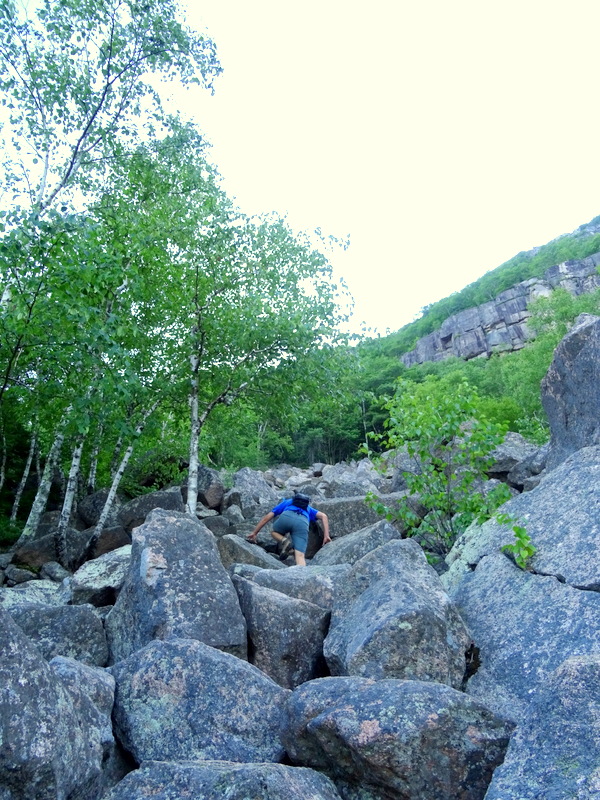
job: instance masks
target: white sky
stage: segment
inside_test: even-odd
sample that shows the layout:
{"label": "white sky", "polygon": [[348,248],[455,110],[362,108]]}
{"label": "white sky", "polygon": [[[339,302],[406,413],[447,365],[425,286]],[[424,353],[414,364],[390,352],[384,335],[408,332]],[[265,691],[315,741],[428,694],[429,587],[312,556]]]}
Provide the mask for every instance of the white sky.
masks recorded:
{"label": "white sky", "polygon": [[419,315],[420,308],[461,288],[514,255],[572,230],[600,213],[599,83],[598,36],[600,13],[599,0],[453,0],[372,0],[368,3],[351,0],[221,0],[211,3],[183,0],[191,27],[207,29],[217,45],[224,73],[218,80],[214,97],[195,90],[187,93],[181,112],[194,117],[213,145],[212,157],[225,180],[225,187],[246,213],[279,211],[298,229],[321,228],[326,234],[350,235],[351,249],[332,260],[356,298],[355,328],[362,319],[376,331],[396,330]]}

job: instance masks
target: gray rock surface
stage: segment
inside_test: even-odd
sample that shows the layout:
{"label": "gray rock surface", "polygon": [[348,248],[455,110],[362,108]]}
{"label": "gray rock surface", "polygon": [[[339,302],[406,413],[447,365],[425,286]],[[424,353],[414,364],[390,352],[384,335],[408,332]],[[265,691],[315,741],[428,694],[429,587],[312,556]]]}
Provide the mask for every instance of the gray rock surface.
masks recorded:
{"label": "gray rock surface", "polygon": [[215,649],[196,640],[172,638],[168,641],[155,641],[109,669],[116,681],[116,695],[113,715],[116,736],[136,761],[214,759],[241,762],[279,762],[284,755],[279,736],[282,705],[289,692],[280,687],[255,667],[234,656]]}
{"label": "gray rock surface", "polygon": [[[56,560],[56,547],[53,533],[49,533],[41,537],[37,537],[17,547],[13,555],[13,562],[33,568],[39,568],[48,562]],[[67,550],[67,556],[69,564],[75,564],[80,562],[89,538],[87,532],[68,527],[66,532]]]}
{"label": "gray rock surface", "polygon": [[[382,520],[382,516],[366,505],[364,494],[359,496],[320,500],[316,507],[328,516],[331,536],[333,540],[376,523]],[[393,502],[395,494],[385,495],[385,502]]]}
{"label": "gray rock surface", "polygon": [[510,430],[506,434],[501,444],[496,447],[489,457],[493,459],[493,463],[487,472],[496,475],[508,474],[512,470],[516,468],[518,464],[537,453],[538,448],[534,445],[530,443],[521,435]]}
{"label": "gray rock surface", "polygon": [[550,576],[534,575],[519,569],[503,554],[486,556],[452,595],[480,651],[480,667],[467,683],[467,692],[498,712],[519,723],[524,717],[530,699],[564,660],[572,656],[600,654],[600,593],[593,591],[580,591]]}
{"label": "gray rock surface", "polygon": [[[523,525],[536,548],[536,552],[531,561],[532,569],[541,574],[554,575],[572,586],[592,589],[600,587],[600,552],[597,545],[600,535],[600,496],[598,492],[600,481],[600,446],[580,449],[552,472],[545,475],[534,490],[520,495],[505,503],[501,509]],[[472,525],[457,541],[446,559],[450,569],[441,579],[450,592],[468,575],[484,556],[499,552],[501,547],[515,541],[511,527],[490,520],[482,525]]]}
{"label": "gray rock surface", "polygon": [[180,488],[176,487],[168,490],[161,490],[142,495],[124,504],[119,510],[117,517],[118,524],[122,526],[126,531],[130,532],[145,521],[149,513],[155,509],[162,509],[168,511],[185,512],[185,507]]}
{"label": "gray rock surface", "polygon": [[555,288],[563,288],[575,295],[591,292],[600,286],[600,276],[597,269],[600,264],[600,252],[583,259],[567,261],[549,268],[541,279],[529,279],[521,282],[501,293],[493,300],[480,306],[463,310],[445,320],[439,329],[418,340],[414,350],[401,356],[402,363],[409,366],[430,361],[439,361],[452,356],[468,359],[481,356],[488,356],[492,353],[521,349],[533,336],[526,323],[531,314],[527,307],[533,300],[550,295]]}
{"label": "gray rock surface", "polygon": [[385,520],[381,520],[375,523],[336,539],[321,549],[311,560],[311,564],[318,566],[330,566],[344,564],[354,564],[368,553],[387,542],[401,538],[402,534],[399,528]]}
{"label": "gray rock surface", "polygon": [[227,534],[217,538],[217,545],[222,562],[225,568],[229,568],[232,564],[239,563],[244,563],[258,566],[265,569],[276,570],[285,569],[285,565],[281,563],[278,559],[255,544],[247,541],[244,537],[239,536],[235,534]]}
{"label": "gray rock surface", "polygon": [[50,660],[56,656],[68,657],[93,666],[104,667],[108,660],[108,650],[105,632],[101,618],[91,605],[48,606],[38,605],[26,605],[9,611],[14,620],[28,637],[38,648],[45,659]]}
{"label": "gray rock surface", "polygon": [[532,700],[523,722],[511,740],[504,763],[496,769],[485,800],[526,800],[574,798],[583,800],[600,797],[600,724],[597,711],[600,694],[600,655],[569,658],[541,685]]}
{"label": "gray rock surface", "polygon": [[83,797],[95,800],[99,797],[102,785],[102,763],[112,740],[107,704],[98,707],[85,692],[85,687],[76,685],[62,676],[60,666],[53,669],[8,614],[0,610],[0,684],[2,688],[2,702],[0,706],[0,795],[3,800],[20,800],[27,797],[37,800]]}
{"label": "gray rock surface", "polygon": [[153,510],[145,523],[134,530],[130,570],[113,609],[106,618],[106,627],[112,662],[123,659],[152,640],[173,636],[196,639],[244,657],[246,653],[246,627],[232,582],[220,559],[213,534],[200,522],[187,515],[161,510]]}
{"label": "gray rock surface", "polygon": [[495,767],[502,761],[512,730],[512,726],[469,697],[445,685],[415,681],[384,680],[375,682],[358,678],[326,678],[305,684],[294,691],[286,702],[282,739],[292,763],[320,769],[333,779],[344,798],[411,800],[423,798],[430,800],[482,800]]}
{"label": "gray rock surface", "polygon": [[7,586],[11,587],[25,583],[36,578],[36,574],[30,570],[17,567],[13,564],[8,564],[4,571],[4,575]]}
{"label": "gray rock surface", "polygon": [[71,573],[60,565],[58,562],[48,562],[40,569],[39,578],[44,579],[51,580],[57,583],[62,583],[63,579],[71,577]]}
{"label": "gray rock surface", "polygon": [[179,800],[185,797],[215,800],[297,800],[341,800],[334,784],[325,776],[313,770],[270,763],[256,764],[243,764],[220,761],[201,761],[177,763],[149,761],[130,775],[107,796],[106,800],[145,800],[150,797],[154,800]]}
{"label": "gray rock surface", "polygon": [[240,603],[247,625],[249,645],[249,661],[282,687],[292,689],[307,681],[326,675],[327,669],[323,655],[323,642],[328,630],[330,613],[324,609],[311,603],[256,584],[239,576],[234,576],[233,580],[240,599]]}
{"label": "gray rock surface", "polygon": [[324,567],[312,564],[306,567],[290,567],[281,571],[261,570],[245,575],[259,585],[285,594],[297,599],[303,600],[330,611],[339,590],[345,583],[350,570],[350,565],[346,564]]}
{"label": "gray rock surface", "polygon": [[198,472],[198,500],[210,509],[219,509],[222,503],[225,492],[225,489],[219,473],[215,470],[200,464]]}
{"label": "gray rock surface", "polygon": [[59,606],[70,602],[70,590],[63,584],[58,584],[51,580],[34,580],[16,587],[0,587],[0,607],[8,611],[30,604],[54,605]]}
{"label": "gray rock surface", "polygon": [[[109,489],[101,489],[85,497],[78,502],[77,508],[77,512],[87,527],[92,527],[96,525],[99,520],[109,493]],[[121,500],[118,496],[114,499],[107,525],[115,525],[117,516],[122,504]]]}
{"label": "gray rock surface", "polygon": [[113,736],[111,715],[114,702],[115,686],[114,678],[105,670],[84,664],[70,658],[59,656],[52,659],[49,664],[51,669],[70,693],[72,705],[83,716],[87,715],[92,717],[99,741],[102,748],[102,758],[101,771],[93,785],[84,796],[103,798],[106,791],[120,781],[131,770],[131,765]]}
{"label": "gray rock surface", "polygon": [[552,470],[570,455],[584,447],[600,444],[600,318],[585,314],[580,316],[573,327],[556,348],[552,362],[542,382],[542,403],[550,424],[551,435],[546,469]]}
{"label": "gray rock surface", "polygon": [[465,653],[471,640],[463,622],[442,586],[436,572],[428,564],[421,548],[413,539],[393,541],[376,549],[355,564],[348,576],[343,589],[337,594],[333,609],[330,628],[324,646],[324,653],[332,675],[356,675],[378,679],[389,678],[417,679],[446,683],[457,688],[461,686],[465,669]]}
{"label": "gray rock surface", "polygon": [[75,572],[69,582],[73,604],[91,604],[99,607],[114,604],[122,587],[129,570],[132,549],[131,545],[126,545],[85,563]]}
{"label": "gray rock surface", "polygon": [[256,521],[283,499],[280,492],[276,491],[265,479],[260,472],[244,467],[233,475],[233,486],[225,494],[223,501],[223,507],[228,508],[232,505],[237,505],[241,510],[245,520]]}

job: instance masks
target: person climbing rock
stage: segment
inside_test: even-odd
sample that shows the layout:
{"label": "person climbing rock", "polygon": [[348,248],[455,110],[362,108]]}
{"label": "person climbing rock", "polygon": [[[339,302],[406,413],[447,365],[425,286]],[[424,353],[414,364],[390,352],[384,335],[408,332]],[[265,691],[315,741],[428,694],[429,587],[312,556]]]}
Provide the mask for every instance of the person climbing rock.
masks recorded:
{"label": "person climbing rock", "polygon": [[299,566],[306,566],[305,554],[308,542],[308,534],[310,522],[320,520],[323,526],[323,545],[331,542],[328,519],[326,514],[310,506],[310,499],[306,494],[296,493],[293,498],[282,501],[263,517],[257,524],[246,540],[254,542],[261,529],[275,518],[271,535],[281,546],[279,552],[279,560],[285,560],[293,548],[295,563]]}

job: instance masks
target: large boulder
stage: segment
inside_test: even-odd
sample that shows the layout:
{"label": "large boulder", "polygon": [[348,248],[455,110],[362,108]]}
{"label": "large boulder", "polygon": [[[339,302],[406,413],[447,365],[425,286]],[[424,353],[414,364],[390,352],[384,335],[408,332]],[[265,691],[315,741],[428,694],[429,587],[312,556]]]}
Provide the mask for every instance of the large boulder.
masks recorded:
{"label": "large boulder", "polygon": [[94,737],[98,737],[103,750],[101,772],[87,792],[75,793],[72,797],[104,798],[105,792],[121,780],[132,768],[131,763],[113,736],[112,723],[112,714],[115,692],[115,680],[108,672],[67,657],[56,656],[48,664],[70,693],[72,705],[79,718],[89,717],[94,733],[89,746],[95,746]]}
{"label": "large boulder", "polygon": [[279,686],[255,667],[242,660],[195,640],[172,638],[168,641],[155,641],[109,668],[117,683],[113,716],[116,735],[137,763],[149,760],[169,761],[174,760],[216,759],[240,762],[279,762],[284,752],[279,737],[282,705],[289,692]]}
{"label": "large boulder", "polygon": [[124,504],[119,510],[117,517],[118,524],[129,532],[144,522],[151,511],[155,509],[161,509],[166,511],[185,512],[185,508],[180,487],[175,487],[168,490],[161,490],[142,495]]}
{"label": "large boulder", "polygon": [[196,639],[245,658],[246,652],[246,627],[232,582],[221,562],[213,534],[200,522],[187,515],[157,509],[150,513],[145,523],[134,530],[130,569],[114,607],[105,620],[112,662],[122,659],[154,639],[165,639],[171,636]]}
{"label": "large boulder", "polygon": [[56,656],[68,657],[93,666],[104,667],[108,660],[108,648],[102,619],[91,605],[48,606],[40,605],[24,605],[9,612],[14,620],[28,637],[38,648],[47,661]]}
{"label": "large boulder", "polygon": [[600,723],[597,710],[600,693],[600,655],[569,657],[539,688],[532,700],[523,722],[511,740],[504,763],[496,769],[485,800],[537,800],[541,798],[580,798],[584,800],[600,797]]}
{"label": "large boulder", "polygon": [[[109,489],[102,489],[88,495],[79,501],[77,508],[78,514],[85,524],[86,527],[92,527],[96,525],[99,520],[103,510],[109,493]],[[115,497],[111,509],[107,523],[109,525],[114,525],[116,521],[119,511],[122,506],[122,502],[119,497]]]}
{"label": "large boulder", "polygon": [[[335,539],[374,524],[384,517],[366,504],[364,494],[359,496],[338,498],[319,501],[316,507],[328,516],[331,538]],[[396,495],[392,494],[385,496],[385,502],[392,504],[396,497],[405,496],[401,493]]]}
{"label": "large boulder", "polygon": [[356,675],[378,679],[391,678],[417,679],[446,683],[457,688],[461,686],[465,670],[465,653],[469,647],[471,639],[460,616],[444,590],[436,573],[428,563],[420,546],[411,539],[393,541],[376,549],[355,564],[334,603],[330,628],[324,647],[324,653],[332,675]]}
{"label": "large boulder", "polygon": [[[45,563],[55,561],[57,558],[54,531],[41,537],[37,537],[17,546],[13,555],[12,562],[36,569],[42,567]],[[89,532],[78,530],[69,526],[66,531],[67,557],[68,564],[77,564],[81,562],[87,544],[89,540]]]}
{"label": "large boulder", "polygon": [[467,683],[467,692],[501,714],[519,722],[523,720],[530,700],[566,658],[575,656],[600,654],[600,594],[596,591],[582,591],[550,575],[537,575],[519,569],[504,554],[492,554],[481,559],[475,570],[469,573],[451,595],[467,625],[479,650],[479,667]]}
{"label": "large boulder", "polygon": [[343,797],[365,800],[414,800],[419,797],[431,800],[482,800],[495,767],[502,762],[512,729],[511,725],[471,698],[445,685],[415,681],[385,680],[376,682],[359,678],[325,678],[305,684],[294,691],[286,702],[282,739],[292,763],[319,769],[333,779]]}
{"label": "large boulder", "polygon": [[249,646],[249,661],[283,687],[291,689],[307,681],[326,675],[327,669],[323,656],[323,642],[328,630],[330,613],[316,605],[258,585],[240,576],[234,576],[233,580],[239,596],[241,608],[247,623]]}
{"label": "large boulder", "polygon": [[600,655],[570,657],[541,685],[531,701],[523,722],[511,740],[504,762],[494,774],[485,800],[537,800],[541,798],[594,798],[600,796],[600,742],[598,738],[598,698],[600,694]]}
{"label": "large boulder", "polygon": [[509,431],[506,434],[502,442],[493,450],[489,457],[493,459],[493,462],[487,471],[489,475],[500,476],[505,476],[518,466],[517,465],[526,459],[534,456],[538,449],[536,446],[528,442],[522,435],[515,432]]}
{"label": "large boulder", "polygon": [[146,800],[150,797],[154,800],[173,800],[186,797],[215,800],[305,800],[341,800],[332,781],[314,770],[271,763],[254,763],[244,764],[220,761],[202,761],[178,763],[149,761],[128,775],[104,800]]}
{"label": "large boulder", "polygon": [[551,433],[547,469],[553,469],[571,454],[584,447],[600,444],[600,318],[585,314],[579,317],[573,327],[556,348],[552,362],[542,382],[542,403],[548,417]]}
{"label": "large boulder", "polygon": [[66,585],[57,583],[51,580],[33,580],[15,587],[0,587],[0,607],[7,611],[31,604],[36,604],[60,606],[70,602],[70,591]]}
{"label": "large boulder", "polygon": [[90,678],[73,682],[62,675],[59,659],[49,665],[41,654],[7,613],[0,610],[0,684],[2,688],[2,702],[0,706],[0,795],[3,800],[21,800],[26,797],[41,800],[81,797],[97,800],[102,790],[102,765],[113,743],[110,725],[110,708],[112,704],[112,678],[90,667],[79,666],[106,688],[99,693],[105,700],[95,702],[89,691]]}
{"label": "large boulder", "polygon": [[[536,549],[530,565],[537,573],[554,576],[572,586],[593,589],[598,587],[600,571],[600,552],[597,545],[600,535],[600,499],[597,491],[600,480],[600,445],[583,449],[572,455],[556,469],[545,475],[534,490],[515,497],[502,506],[502,511],[524,526]],[[515,542],[511,526],[492,519],[481,525],[472,525],[456,542],[446,559],[451,569],[441,578],[448,591],[453,591],[472,571],[485,556],[498,553],[503,546]]]}
{"label": "large boulder", "polygon": [[285,565],[272,555],[257,545],[236,534],[227,534],[217,538],[217,545],[223,565],[227,568],[236,563],[244,563],[258,566],[265,569],[276,570],[285,569]]}
{"label": "large boulder", "polygon": [[322,477],[318,484],[320,493],[326,497],[353,497],[359,495],[365,495],[370,492],[376,493],[381,488],[383,481],[381,477],[376,471],[371,462],[368,462],[369,468],[365,466],[359,467],[358,465],[341,463],[325,466],[322,471]]}
{"label": "large boulder", "polygon": [[311,564],[319,566],[329,566],[343,564],[354,564],[368,553],[380,546],[393,540],[402,538],[402,532],[398,527],[385,520],[381,520],[375,523],[336,539],[320,550],[311,560]]}
{"label": "large boulder", "polygon": [[345,583],[350,569],[350,564],[345,564],[328,567],[310,565],[305,567],[290,567],[281,571],[265,570],[256,571],[251,574],[244,575],[260,586],[275,590],[297,599],[302,600],[320,607],[331,612],[335,598]]}
{"label": "large boulder", "polygon": [[222,505],[226,508],[232,505],[236,505],[241,509],[244,518],[255,522],[283,499],[277,491],[267,482],[262,474],[249,468],[244,468],[233,474],[233,486],[225,494]]}
{"label": "large boulder", "polygon": [[71,592],[71,603],[76,604],[90,604],[100,607],[110,605],[114,605],[129,571],[132,547],[128,544],[124,546],[85,563],[77,570],[68,582]]}
{"label": "large boulder", "polygon": [[220,509],[223,499],[225,491],[224,485],[218,472],[200,464],[198,472],[198,498],[200,502],[210,509]]}

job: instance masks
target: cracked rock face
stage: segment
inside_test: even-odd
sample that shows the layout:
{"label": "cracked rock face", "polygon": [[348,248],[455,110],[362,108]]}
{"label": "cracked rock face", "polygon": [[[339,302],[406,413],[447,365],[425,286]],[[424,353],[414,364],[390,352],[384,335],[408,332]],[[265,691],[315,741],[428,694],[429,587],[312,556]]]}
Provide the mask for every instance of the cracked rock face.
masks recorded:
{"label": "cracked rock face", "polygon": [[569,658],[549,677],[533,698],[524,720],[512,739],[503,764],[495,771],[485,800],[505,800],[517,797],[521,800],[537,800],[541,798],[597,798],[600,792],[600,742],[598,736],[598,719],[597,708],[600,695],[600,655]]}
{"label": "cracked rock face", "polygon": [[513,540],[511,529],[490,520],[481,526],[472,526],[457,542],[447,559],[451,566],[442,579],[480,650],[480,668],[468,682],[467,691],[517,721],[522,719],[532,698],[554,670],[570,657],[600,654],[600,555],[598,544],[600,533],[600,498],[598,494],[600,475],[600,447],[596,446],[575,453],[542,480],[537,488],[506,503],[502,509],[524,525],[536,549],[529,572],[521,571],[500,548]]}
{"label": "cracked rock face", "polygon": [[535,575],[521,570],[501,553],[485,557],[452,595],[480,650],[480,667],[468,683],[467,692],[498,712],[518,722],[522,720],[532,697],[564,660],[574,655],[600,655],[600,593],[576,589],[550,576]]}

